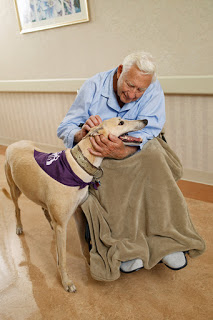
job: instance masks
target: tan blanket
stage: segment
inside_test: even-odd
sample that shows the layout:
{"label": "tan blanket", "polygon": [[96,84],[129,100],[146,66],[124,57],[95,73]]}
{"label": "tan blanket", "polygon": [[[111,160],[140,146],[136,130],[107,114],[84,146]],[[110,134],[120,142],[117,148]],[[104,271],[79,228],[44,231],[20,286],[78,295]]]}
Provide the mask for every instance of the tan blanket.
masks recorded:
{"label": "tan blanket", "polygon": [[90,254],[90,269],[92,277],[98,280],[111,281],[120,277],[120,262],[140,257],[144,263],[144,268],[151,269],[166,255],[178,251],[189,251],[189,257],[196,257],[205,251],[205,243],[196,231],[191,221],[185,200],[176,182],[182,176],[182,167],[178,158],[166,143],[158,137],[146,143],[142,151],[124,160],[104,159],[102,166],[104,172],[100,188],[96,191],[91,188],[89,198],[81,205],[88,221],[91,235],[92,247]]}

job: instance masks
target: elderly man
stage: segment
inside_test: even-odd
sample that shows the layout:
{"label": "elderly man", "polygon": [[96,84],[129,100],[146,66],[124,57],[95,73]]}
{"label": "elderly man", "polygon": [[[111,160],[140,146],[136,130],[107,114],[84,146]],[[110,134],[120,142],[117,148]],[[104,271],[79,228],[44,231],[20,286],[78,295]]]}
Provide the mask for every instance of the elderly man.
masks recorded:
{"label": "elderly man", "polygon": [[[168,146],[155,139],[160,133],[165,123],[165,107],[164,94],[159,82],[156,78],[156,67],[151,55],[145,52],[131,53],[124,59],[123,63],[116,68],[106,72],[100,73],[85,82],[70,109],[58,129],[58,137],[63,139],[65,146],[70,148],[81,140],[91,128],[99,124],[104,120],[114,117],[119,117],[130,120],[139,119],[148,119],[148,125],[140,131],[132,133],[126,138],[125,142],[111,134],[106,138],[102,135],[91,138],[92,148],[88,150],[92,155],[108,158],[103,163],[117,158],[117,162],[112,160],[109,167],[113,168],[119,161],[119,167],[124,166],[124,174],[128,173],[125,169],[125,163],[131,159],[137,163],[143,161],[145,166],[137,171],[137,181],[144,178],[144,172],[149,175],[148,171],[156,171],[156,165],[163,172],[159,162],[158,155],[162,155],[162,148],[166,149],[167,155],[163,157],[168,160],[168,155],[177,166],[179,172],[178,176],[173,175],[171,179],[179,179],[182,171],[181,165],[178,159]],[[186,243],[180,246],[166,243],[165,250],[159,249],[159,256],[153,253],[153,261],[150,257],[156,248],[152,249],[151,240],[143,240],[147,237],[148,220],[150,224],[153,208],[143,203],[147,210],[135,208],[131,211],[138,217],[151,216],[142,226],[147,225],[141,233],[142,225],[134,225],[135,233],[141,236],[134,236],[126,245],[119,235],[119,241],[122,245],[123,254],[111,255],[108,260],[112,261],[116,255],[117,267],[120,262],[120,270],[124,272],[131,272],[145,267],[149,269],[156,264],[158,259],[171,269],[178,270],[188,265],[185,254],[190,249],[197,250],[200,254],[204,249],[204,244],[199,235],[195,232],[195,236],[197,240],[197,245]],[[110,217],[115,217],[117,211],[116,204],[112,210],[107,206],[110,199],[103,200],[110,195],[110,188],[114,188],[114,175],[111,184],[103,180],[98,192],[93,193],[93,198],[103,210],[102,215],[107,211],[109,229],[113,232],[114,220]],[[131,204],[133,192],[129,192],[132,187],[130,182],[131,172],[128,179],[126,196],[130,197],[128,200]],[[87,218],[90,211],[95,211],[92,204],[87,201],[83,208]],[[110,240],[106,243],[107,251],[106,256],[115,244]],[[135,145],[135,138],[142,138],[142,142],[139,146]],[[136,246],[143,248],[130,252],[129,247],[134,248],[134,240]],[[158,188],[152,191],[154,202],[159,189]],[[162,212],[162,220],[168,220],[168,214]],[[114,197],[120,197],[115,184]],[[159,223],[159,240],[163,230]],[[127,216],[129,223],[129,229],[131,229],[131,217]],[[164,235],[166,239],[172,238],[168,230],[168,235]],[[104,176],[110,175],[105,167]],[[165,162],[162,168],[167,168],[169,164]],[[126,204],[123,204],[123,212],[127,210]],[[175,192],[179,193],[178,187],[174,185]],[[156,215],[158,215],[158,208],[159,204],[156,204]],[[113,269],[112,262],[108,261],[110,265],[109,269]],[[152,182],[154,187],[156,177],[156,173]],[[181,240],[174,237],[175,244]],[[152,158],[146,160],[146,153]],[[139,198],[144,197],[145,189],[142,193]],[[169,193],[166,200],[171,202]],[[166,182],[161,181],[167,189]],[[120,249],[114,247],[113,252]],[[101,254],[96,250],[94,254]],[[109,190],[105,189],[109,184]],[[192,234],[187,237],[193,238]],[[144,247],[148,248],[145,253]],[[120,175],[117,180],[122,179]],[[185,211],[182,215],[187,215]],[[154,146],[157,142],[158,146]]]}

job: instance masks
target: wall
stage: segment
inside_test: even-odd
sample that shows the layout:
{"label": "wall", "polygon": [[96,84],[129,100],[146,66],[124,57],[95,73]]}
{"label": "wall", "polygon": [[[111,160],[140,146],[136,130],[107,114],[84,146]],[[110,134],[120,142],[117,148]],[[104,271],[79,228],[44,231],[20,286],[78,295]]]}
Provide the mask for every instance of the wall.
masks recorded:
{"label": "wall", "polygon": [[0,23],[1,54],[0,65],[0,80],[62,78],[87,78],[98,72],[112,68],[118,65],[127,54],[133,51],[143,49],[152,53],[155,57],[159,67],[160,76],[173,75],[204,75],[213,74],[213,65],[210,60],[213,55],[212,31],[213,23],[213,0],[130,0],[88,0],[90,18],[90,22],[26,34],[20,34],[13,0],[1,0]]}
{"label": "wall", "polygon": [[[201,183],[212,184],[213,178],[213,151],[211,147],[213,139],[213,128],[212,124],[213,114],[213,96],[179,95],[166,95],[166,109],[167,119],[165,128],[167,140],[172,149],[176,151],[184,166],[184,179]],[[57,128],[75,97],[75,93],[35,93],[27,92],[23,93],[19,92],[8,93],[0,92],[0,144],[7,145],[17,140],[26,139],[35,141],[43,149],[50,152],[61,150],[64,148],[63,143],[57,138],[56,133]]]}
{"label": "wall", "polygon": [[[8,144],[15,140],[24,139],[34,140],[47,149],[56,150],[63,148],[63,144],[56,138],[56,131],[57,127],[75,98],[74,90],[67,84],[63,84],[62,93],[57,92],[58,79],[63,80],[86,78],[94,74],[117,66],[122,60],[124,56],[133,51],[143,49],[152,52],[156,59],[161,82],[167,81],[165,86],[167,118],[166,133],[169,143],[182,160],[185,169],[184,177],[189,180],[208,183],[213,181],[210,142],[213,137],[212,125],[209,120],[213,117],[212,99],[212,82],[213,68],[212,60],[213,52],[212,32],[213,22],[212,18],[213,8],[213,0],[157,0],[128,0],[89,0],[90,22],[20,35],[13,1],[1,0],[0,25],[1,50],[0,55],[0,144]],[[48,79],[44,87],[37,84],[36,79]],[[45,91],[43,92],[32,92],[25,87],[30,84],[32,91]],[[177,90],[177,79],[181,90]],[[31,84],[27,81],[19,81],[33,79]],[[188,89],[190,82],[192,89]],[[210,89],[206,90],[207,84]],[[187,80],[187,90],[185,85]]]}
{"label": "wall", "polygon": [[213,184],[213,149],[212,145],[213,137],[213,128],[212,124],[213,114],[213,96],[179,95],[166,95],[166,114],[167,118],[165,128],[167,141],[172,148],[177,154],[181,160],[184,168],[184,179],[186,180],[209,184]]}

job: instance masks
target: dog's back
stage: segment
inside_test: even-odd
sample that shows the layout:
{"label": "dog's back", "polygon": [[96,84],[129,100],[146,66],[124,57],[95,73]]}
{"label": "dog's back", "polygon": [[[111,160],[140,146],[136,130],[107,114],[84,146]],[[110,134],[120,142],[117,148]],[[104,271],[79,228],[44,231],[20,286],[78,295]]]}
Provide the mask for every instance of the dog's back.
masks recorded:
{"label": "dog's back", "polygon": [[42,203],[37,200],[41,198],[41,196],[39,193],[38,186],[37,187],[39,177],[38,174],[41,171],[36,167],[38,167],[34,159],[33,152],[34,154],[34,146],[32,142],[23,140],[24,141],[17,142],[12,144],[7,148],[6,153],[5,171],[7,179],[10,189],[16,187],[22,192],[30,199],[42,206]]}
{"label": "dog's back", "polygon": [[44,208],[47,208],[57,206],[58,211],[67,211],[74,199],[77,204],[78,202],[77,198],[83,198],[87,189],[78,190],[78,188],[69,187],[58,182],[51,177],[43,170],[39,166],[34,157],[34,149],[42,152],[42,150],[38,149],[33,142],[24,140],[11,144],[6,151],[6,155],[5,172],[10,189],[17,189],[32,201]]}

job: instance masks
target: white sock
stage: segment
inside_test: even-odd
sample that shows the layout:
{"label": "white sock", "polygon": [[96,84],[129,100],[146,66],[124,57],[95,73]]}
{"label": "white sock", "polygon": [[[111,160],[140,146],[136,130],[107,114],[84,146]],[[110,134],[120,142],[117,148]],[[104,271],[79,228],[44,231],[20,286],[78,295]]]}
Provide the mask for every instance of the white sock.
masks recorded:
{"label": "white sock", "polygon": [[165,256],[162,260],[163,263],[170,267],[174,269],[179,269],[185,266],[187,262],[186,258],[183,252],[175,252]]}
{"label": "white sock", "polygon": [[130,261],[121,262],[121,264],[120,269],[124,272],[131,272],[135,270],[143,268],[143,261],[141,259],[137,258],[138,259],[128,260]]}

